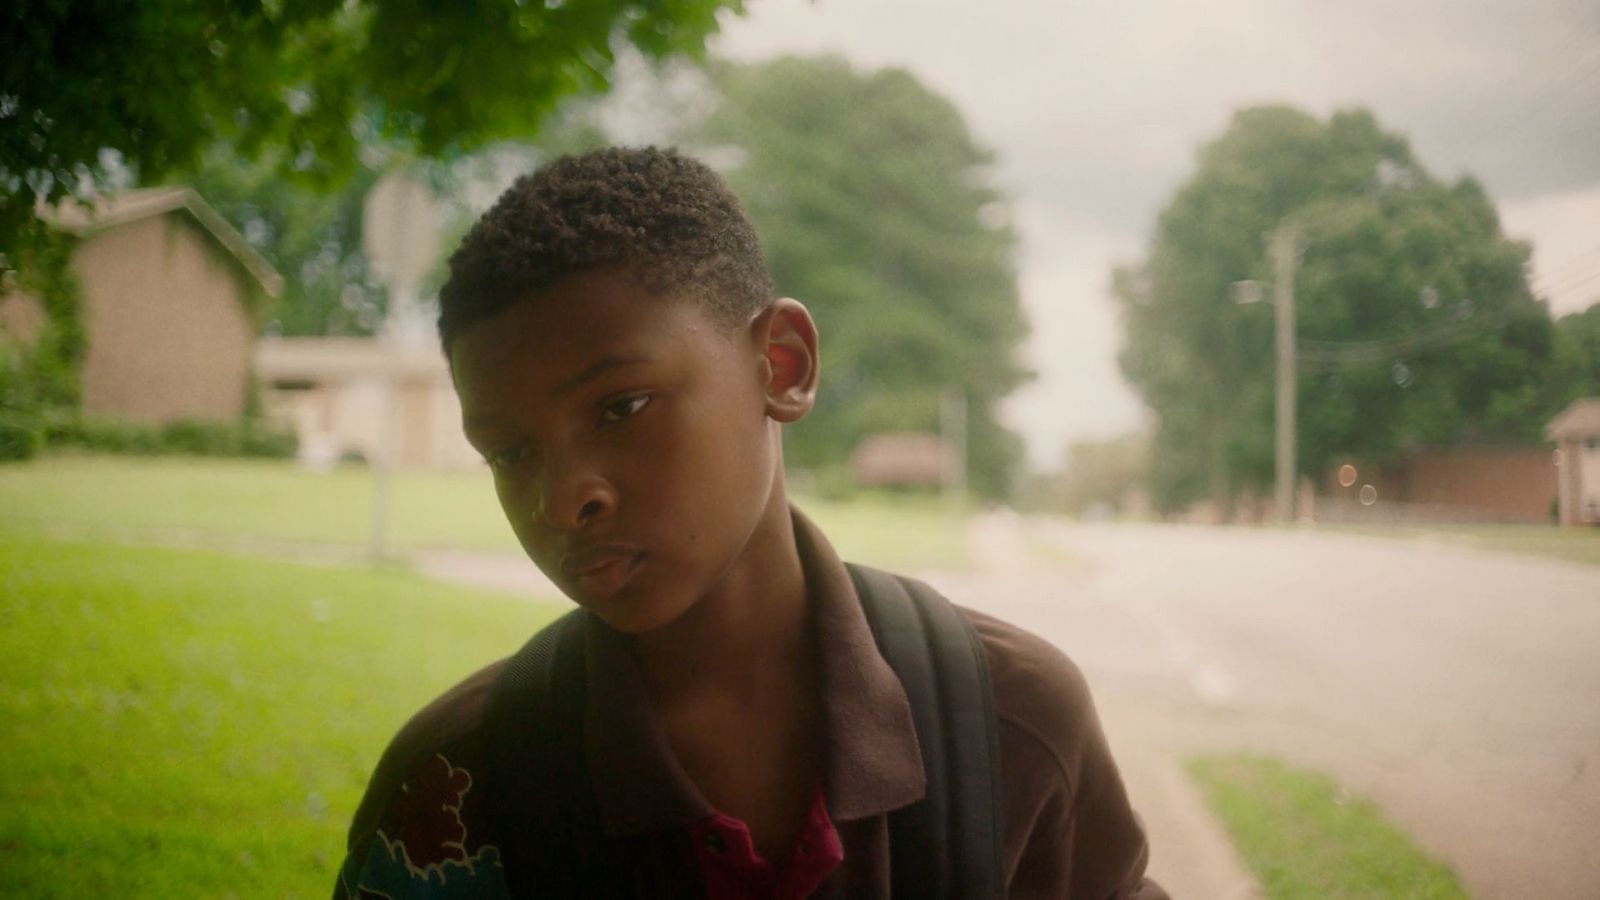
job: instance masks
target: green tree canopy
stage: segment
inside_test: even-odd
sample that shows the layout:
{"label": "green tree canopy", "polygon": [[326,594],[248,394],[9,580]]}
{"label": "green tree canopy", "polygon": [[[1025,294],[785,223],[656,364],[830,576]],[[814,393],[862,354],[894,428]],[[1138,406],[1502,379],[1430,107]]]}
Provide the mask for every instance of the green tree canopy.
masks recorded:
{"label": "green tree canopy", "polygon": [[778,290],[808,304],[823,335],[824,374],[818,408],[791,432],[786,453],[802,467],[839,465],[865,434],[882,430],[937,430],[942,394],[962,390],[969,402],[971,476],[974,488],[992,496],[1003,491],[1020,450],[1016,438],[995,421],[996,403],[1026,377],[1015,356],[1025,331],[1012,261],[1015,236],[1005,223],[1007,202],[987,181],[992,155],[975,141],[955,107],[900,69],[860,73],[839,59],[790,59],[762,65],[729,67],[719,74],[722,99],[696,139],[737,159],[728,177],[757,225]]}
{"label": "green tree canopy", "polygon": [[1559,409],[1577,398],[1600,396],[1600,297],[1596,299],[1586,310],[1567,314],[1556,320],[1554,377],[1549,380],[1543,392],[1544,406],[1550,409]]}
{"label": "green tree canopy", "polygon": [[1160,418],[1152,449],[1152,484],[1157,500],[1172,508],[1206,495],[1226,503],[1243,490],[1263,491],[1273,478],[1273,304],[1239,305],[1234,282],[1273,280],[1263,236],[1287,220],[1302,233],[1304,253],[1294,284],[1302,359],[1298,381],[1300,473],[1316,476],[1340,453],[1384,463],[1420,445],[1448,443],[1467,437],[1535,437],[1547,404],[1537,387],[1551,360],[1553,337],[1548,311],[1530,292],[1524,275],[1530,249],[1503,236],[1495,209],[1483,190],[1469,177],[1449,185],[1430,176],[1401,137],[1383,130],[1366,111],[1341,111],[1325,121],[1284,106],[1238,112],[1226,133],[1200,151],[1197,170],[1162,211],[1146,259],[1116,272],[1112,282],[1126,321],[1122,369]]}
{"label": "green tree canopy", "polygon": [[[334,190],[305,184],[283,173],[279,150],[271,149],[256,161],[242,158],[221,141],[205,151],[196,169],[172,175],[192,185],[284,275],[284,290],[267,314],[267,330],[289,336],[369,335],[380,325],[387,308],[385,292],[370,270],[363,250],[362,233],[365,197],[381,173],[364,165]],[[408,160],[413,173],[430,183],[446,214],[445,239],[438,249],[438,280],[443,278],[445,260],[477,212],[462,199],[472,185],[498,181],[508,169],[526,171],[552,156],[602,145],[607,141],[596,124],[593,100],[571,100],[542,125],[537,143],[501,142],[447,163]],[[370,154],[379,165],[394,161],[377,158],[395,152],[386,147]]]}
{"label": "green tree canopy", "polygon": [[359,148],[374,141],[429,157],[449,156],[498,139],[530,135],[564,96],[606,88],[617,40],[630,42],[650,58],[700,53],[721,9],[742,9],[741,0],[599,0],[543,4],[509,0],[430,4],[420,0],[45,0],[11,5],[0,18],[0,272],[39,234],[31,212],[39,199],[53,202],[121,166],[146,183],[194,165],[202,151],[220,137],[249,157],[272,147],[285,170],[306,181],[337,182],[354,170]]}
{"label": "green tree canopy", "polygon": [[195,170],[181,175],[284,275],[284,290],[268,310],[265,322],[268,332],[294,336],[317,335],[370,335],[377,329],[386,307],[382,288],[371,275],[362,249],[361,234],[364,195],[376,181],[376,173],[361,168],[338,190],[316,190],[283,177],[272,154],[255,161],[238,158],[229,145],[218,143],[209,150]]}

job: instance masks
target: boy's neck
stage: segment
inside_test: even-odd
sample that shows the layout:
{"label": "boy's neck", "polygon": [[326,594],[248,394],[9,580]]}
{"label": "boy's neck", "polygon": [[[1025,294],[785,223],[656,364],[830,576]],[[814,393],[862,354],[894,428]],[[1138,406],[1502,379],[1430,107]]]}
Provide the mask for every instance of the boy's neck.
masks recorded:
{"label": "boy's neck", "polygon": [[815,663],[808,618],[807,586],[794,534],[793,525],[780,474],[769,503],[746,551],[717,588],[670,625],[636,637],[636,652],[653,701],[660,707],[707,693],[765,693],[774,688],[794,689],[798,678],[815,679]]}

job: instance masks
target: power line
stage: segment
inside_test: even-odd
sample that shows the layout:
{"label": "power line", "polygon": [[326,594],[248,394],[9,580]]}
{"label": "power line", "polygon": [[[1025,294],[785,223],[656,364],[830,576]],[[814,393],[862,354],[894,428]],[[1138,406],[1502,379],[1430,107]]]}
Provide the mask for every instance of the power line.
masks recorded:
{"label": "power line", "polygon": [[1563,284],[1559,289],[1555,288],[1545,288],[1546,291],[1552,293],[1559,292],[1563,293],[1575,290],[1600,279],[1600,270],[1597,270],[1579,281],[1568,284]]}
{"label": "power line", "polygon": [[1583,270],[1576,270],[1571,273],[1534,286],[1537,290],[1547,293],[1557,293],[1573,289],[1593,281],[1600,276],[1600,266],[1596,266]]}
{"label": "power line", "polygon": [[1322,367],[1332,367],[1390,362],[1406,357],[1415,356],[1450,345],[1491,328],[1505,320],[1504,313],[1485,314],[1471,322],[1453,323],[1417,330],[1397,337],[1360,341],[1298,341],[1299,357],[1306,364]]}

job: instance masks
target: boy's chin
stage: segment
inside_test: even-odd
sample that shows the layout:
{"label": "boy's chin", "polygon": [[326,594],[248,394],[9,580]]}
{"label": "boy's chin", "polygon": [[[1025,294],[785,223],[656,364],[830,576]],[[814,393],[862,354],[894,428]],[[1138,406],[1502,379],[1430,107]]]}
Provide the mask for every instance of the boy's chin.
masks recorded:
{"label": "boy's chin", "polygon": [[650,633],[666,627],[681,618],[691,604],[671,602],[665,598],[628,598],[614,597],[597,603],[574,599],[581,606],[593,613],[608,626],[619,633],[636,636]]}

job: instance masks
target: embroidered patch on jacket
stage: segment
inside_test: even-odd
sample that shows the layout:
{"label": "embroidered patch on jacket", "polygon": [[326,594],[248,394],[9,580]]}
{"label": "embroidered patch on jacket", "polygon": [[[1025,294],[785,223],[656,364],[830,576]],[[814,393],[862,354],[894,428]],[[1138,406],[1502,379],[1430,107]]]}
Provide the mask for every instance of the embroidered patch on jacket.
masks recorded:
{"label": "embroidered patch on jacket", "polygon": [[473,780],[469,770],[453,766],[445,756],[437,754],[415,769],[391,799],[359,871],[345,879],[348,893],[353,897],[392,900],[447,900],[453,898],[506,896],[505,881],[498,848],[476,837],[467,824],[483,821],[477,809],[479,799],[472,792]]}

